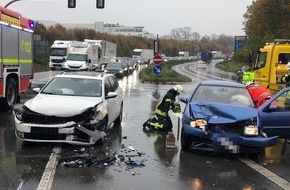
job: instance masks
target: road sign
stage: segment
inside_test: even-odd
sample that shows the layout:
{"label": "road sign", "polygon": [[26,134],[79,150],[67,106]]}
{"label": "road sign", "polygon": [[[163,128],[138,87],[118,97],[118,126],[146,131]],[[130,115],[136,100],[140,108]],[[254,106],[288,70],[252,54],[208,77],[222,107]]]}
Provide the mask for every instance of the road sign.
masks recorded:
{"label": "road sign", "polygon": [[153,68],[153,72],[158,75],[162,72],[162,67],[159,65],[155,65]]}
{"label": "road sign", "polygon": [[247,36],[235,36],[234,40],[235,38],[234,51],[235,51],[242,48],[246,42],[247,38]]}
{"label": "road sign", "polygon": [[153,59],[153,61],[155,64],[159,64],[162,63],[163,60],[161,55],[157,54],[156,54]]}

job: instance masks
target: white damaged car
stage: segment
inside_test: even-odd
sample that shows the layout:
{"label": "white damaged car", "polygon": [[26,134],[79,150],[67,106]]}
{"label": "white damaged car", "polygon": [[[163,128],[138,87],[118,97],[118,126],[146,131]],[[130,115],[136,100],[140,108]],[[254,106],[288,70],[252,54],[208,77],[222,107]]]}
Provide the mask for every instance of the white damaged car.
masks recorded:
{"label": "white damaged car", "polygon": [[42,89],[34,87],[33,91],[38,93],[35,97],[29,100],[22,105],[18,105],[14,107],[15,131],[17,138],[23,141],[36,142],[46,142],[67,143],[77,145],[92,145],[103,138],[107,134],[103,131],[114,122],[121,123],[122,119],[123,105],[123,94],[115,75],[93,72],[64,72],[52,78]]}

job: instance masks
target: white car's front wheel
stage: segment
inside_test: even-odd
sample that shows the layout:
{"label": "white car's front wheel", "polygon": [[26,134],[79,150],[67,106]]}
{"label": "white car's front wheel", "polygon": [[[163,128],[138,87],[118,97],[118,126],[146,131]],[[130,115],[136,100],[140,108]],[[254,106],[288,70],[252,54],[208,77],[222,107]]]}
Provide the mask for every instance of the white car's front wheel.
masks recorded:
{"label": "white car's front wheel", "polygon": [[117,125],[118,124],[121,124],[123,115],[123,105],[122,103],[119,114],[116,120]]}

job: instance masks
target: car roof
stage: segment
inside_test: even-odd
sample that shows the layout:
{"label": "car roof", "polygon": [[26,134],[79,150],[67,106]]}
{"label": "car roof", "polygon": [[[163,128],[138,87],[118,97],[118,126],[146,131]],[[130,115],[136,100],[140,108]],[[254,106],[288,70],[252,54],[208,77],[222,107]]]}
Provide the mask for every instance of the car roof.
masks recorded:
{"label": "car roof", "polygon": [[201,81],[200,82],[201,85],[206,85],[221,86],[237,87],[243,88],[247,88],[246,87],[244,84],[232,81],[218,80],[203,80]]}
{"label": "car roof", "polygon": [[63,72],[55,76],[56,77],[66,77],[83,78],[89,78],[100,79],[100,80],[106,76],[115,76],[112,74],[107,74],[102,72],[86,71],[66,71],[64,72]]}

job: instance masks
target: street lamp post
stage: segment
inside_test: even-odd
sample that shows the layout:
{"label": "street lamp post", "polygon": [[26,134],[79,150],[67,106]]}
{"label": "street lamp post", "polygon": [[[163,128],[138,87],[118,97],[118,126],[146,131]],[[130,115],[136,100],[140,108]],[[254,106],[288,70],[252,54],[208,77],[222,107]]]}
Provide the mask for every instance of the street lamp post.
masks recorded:
{"label": "street lamp post", "polygon": [[5,5],[5,9],[6,8],[11,4],[18,1],[22,1],[20,0],[14,0],[10,2]]}

